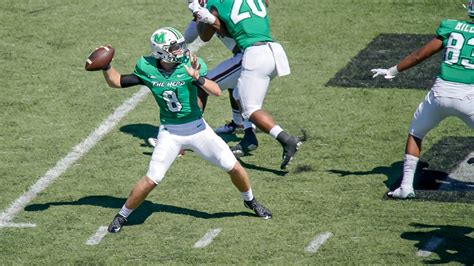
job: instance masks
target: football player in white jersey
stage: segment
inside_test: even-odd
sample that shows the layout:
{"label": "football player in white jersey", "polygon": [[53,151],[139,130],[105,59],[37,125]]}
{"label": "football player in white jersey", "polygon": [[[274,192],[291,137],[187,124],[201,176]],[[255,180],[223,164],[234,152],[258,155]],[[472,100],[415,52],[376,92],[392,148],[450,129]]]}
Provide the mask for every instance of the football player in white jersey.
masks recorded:
{"label": "football player in white jersey", "polygon": [[469,0],[467,8],[470,21],[458,20],[442,20],[436,32],[436,37],[427,43],[423,47],[404,58],[397,65],[387,69],[378,68],[370,70],[374,73],[373,77],[382,76],[386,79],[393,79],[399,72],[409,69],[436,53],[444,49],[444,58],[441,64],[439,73],[434,84],[418,107],[411,122],[406,143],[403,171],[403,178],[400,187],[387,195],[397,199],[415,198],[413,186],[414,175],[421,151],[422,140],[426,134],[444,119],[450,116],[456,117],[464,121],[469,127],[474,128],[474,0]]}
{"label": "football player in white jersey", "polygon": [[[263,103],[268,91],[270,81],[277,76],[284,76],[290,74],[290,66],[285,52],[281,44],[275,42],[270,33],[269,17],[267,11],[268,1],[260,0],[251,1],[231,0],[227,1],[217,0],[203,0],[208,3],[203,7],[199,0],[194,0],[187,6],[198,20],[199,35],[203,41],[210,40],[216,32],[222,35],[232,37],[243,52],[242,63],[242,70],[236,88],[236,95],[240,103],[243,117],[253,122],[260,130],[270,135],[279,142],[283,149],[281,169],[286,169],[301,145],[304,139],[289,134],[275,122],[272,116],[263,109]],[[250,144],[247,137],[249,131],[245,130],[244,138],[232,148],[234,154],[243,154],[257,147]]]}
{"label": "football player in white jersey", "polygon": [[[228,123],[215,129],[215,132],[219,134],[231,134],[253,126],[255,128],[248,119],[244,120],[242,117],[240,108],[237,102],[233,96],[234,89],[237,85],[237,81],[240,75],[241,71],[242,53],[233,39],[222,35],[218,35],[219,40],[221,41],[228,50],[232,52],[233,56],[226,59],[209,71],[208,78],[218,83],[222,90],[229,89],[229,96],[232,112],[232,120]],[[184,33],[186,43],[190,44],[194,42],[202,42],[198,34],[197,23],[195,18],[190,21]],[[203,109],[206,105],[207,94],[205,95],[200,95],[200,98],[203,102]]]}

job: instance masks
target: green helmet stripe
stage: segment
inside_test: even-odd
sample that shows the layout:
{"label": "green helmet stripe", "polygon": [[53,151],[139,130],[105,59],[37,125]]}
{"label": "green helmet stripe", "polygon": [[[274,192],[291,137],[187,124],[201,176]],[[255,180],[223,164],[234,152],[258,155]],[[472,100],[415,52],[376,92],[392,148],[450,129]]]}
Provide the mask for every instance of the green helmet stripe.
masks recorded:
{"label": "green helmet stripe", "polygon": [[182,38],[183,38],[183,36],[180,32],[175,29],[171,27],[167,27],[164,29],[166,29],[170,31],[175,35],[178,40]]}

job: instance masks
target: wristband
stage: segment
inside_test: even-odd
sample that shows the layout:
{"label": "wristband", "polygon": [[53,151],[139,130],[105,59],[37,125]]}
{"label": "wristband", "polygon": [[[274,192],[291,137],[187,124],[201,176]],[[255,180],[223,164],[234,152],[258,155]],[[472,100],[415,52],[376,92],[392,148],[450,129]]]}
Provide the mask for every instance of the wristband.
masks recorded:
{"label": "wristband", "polygon": [[205,83],[205,78],[201,76],[196,80],[196,82],[199,86],[203,86]]}

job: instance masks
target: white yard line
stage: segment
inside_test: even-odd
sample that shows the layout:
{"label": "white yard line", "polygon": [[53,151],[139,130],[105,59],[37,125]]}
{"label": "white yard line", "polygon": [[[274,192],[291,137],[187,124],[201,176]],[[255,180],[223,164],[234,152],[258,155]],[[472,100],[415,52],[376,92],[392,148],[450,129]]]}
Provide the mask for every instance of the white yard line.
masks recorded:
{"label": "white yard line", "polygon": [[104,237],[107,233],[107,226],[100,226],[97,230],[95,234],[90,237],[86,242],[86,245],[95,245],[99,244]]}
{"label": "white yard line", "polygon": [[212,229],[207,232],[201,239],[194,244],[194,248],[203,248],[207,246],[212,242],[214,238],[218,236],[222,229],[220,228],[216,228],[218,229]]}
{"label": "white yard line", "polygon": [[107,134],[112,130],[127,113],[134,109],[137,104],[142,101],[149,91],[146,87],[141,87],[141,89],[130,98],[128,99],[120,106],[107,118],[85,139],[71,150],[66,156],[56,163],[54,167],[50,169],[26,192],[12,203],[10,205],[7,209],[0,213],[0,228],[5,227],[10,227],[15,224],[9,223],[19,211],[20,211],[42,191],[48,187],[54,180],[62,174],[93,147]]}
{"label": "white yard line", "polygon": [[305,252],[312,253],[313,253],[317,252],[320,247],[331,237],[334,235],[330,232],[326,232],[324,233],[318,234],[310,243],[305,249]]}
{"label": "white yard line", "polygon": [[416,254],[417,256],[422,257],[427,257],[431,255],[434,250],[443,242],[443,238],[435,237],[433,237],[429,239],[423,247],[423,248],[418,250]]}

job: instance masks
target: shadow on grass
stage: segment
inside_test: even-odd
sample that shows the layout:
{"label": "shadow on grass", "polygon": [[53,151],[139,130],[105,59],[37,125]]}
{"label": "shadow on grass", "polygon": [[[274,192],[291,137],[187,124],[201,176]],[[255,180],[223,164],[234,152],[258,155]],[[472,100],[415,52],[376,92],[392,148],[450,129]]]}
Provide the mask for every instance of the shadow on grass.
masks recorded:
{"label": "shadow on grass", "polygon": [[250,169],[260,171],[269,172],[279,176],[284,176],[289,172],[285,171],[272,169],[264,167],[258,166],[244,162],[239,158],[237,158],[241,165],[246,169]]}
{"label": "shadow on grass", "polygon": [[[169,205],[156,203],[146,200],[131,214],[126,225],[134,225],[143,224],[145,220],[155,212],[164,212],[182,215],[186,215],[204,219],[214,219],[241,216],[256,216],[252,213],[248,212],[229,212],[209,213],[201,211]],[[43,211],[47,209],[51,206],[77,206],[84,205],[97,206],[107,208],[117,209],[117,212],[122,207],[126,200],[127,199],[109,196],[99,195],[89,196],[81,198],[76,201],[51,202],[42,204],[33,204],[29,205],[24,208],[25,211]]]}
{"label": "shadow on grass", "polygon": [[[469,180],[455,180],[449,177],[449,173],[453,172],[465,158],[469,156],[474,149],[474,137],[444,137],[437,142],[427,151],[423,153],[420,161],[417,166],[415,174],[414,185],[415,190],[437,190],[443,184],[449,183],[451,188],[444,190],[472,191],[473,183]],[[403,170],[403,161],[397,161],[388,166],[379,166],[367,171],[352,171],[333,169],[327,171],[343,176],[352,175],[363,175],[382,174],[388,177],[384,182],[388,189],[392,190],[397,188],[400,184]],[[468,164],[474,164],[474,159],[468,159]],[[444,187],[448,187],[446,184]]]}
{"label": "shadow on grass", "polygon": [[216,134],[220,137],[227,143],[232,142],[236,142],[241,140],[243,138],[238,137],[234,134]]}
{"label": "shadow on grass", "polygon": [[[338,170],[332,169],[327,171],[343,176],[354,175],[361,176],[377,174],[381,174],[386,175],[387,179],[384,183],[389,190],[394,190],[400,186],[403,169],[403,161],[398,161],[393,163],[389,166],[379,166],[367,171],[352,171]],[[435,190],[440,186],[434,181],[439,180],[444,180],[449,174],[439,171],[424,169],[429,166],[427,162],[420,161],[417,166],[415,181],[414,185],[415,189],[422,189]]]}
{"label": "shadow on grass", "polygon": [[131,135],[136,138],[140,139],[146,142],[147,139],[151,137],[155,138],[157,136],[158,130],[158,126],[156,126],[148,124],[128,124],[130,125],[125,125],[120,128],[120,131],[127,134]]}
{"label": "shadow on grass", "polygon": [[[411,226],[422,229],[424,231],[406,232],[401,234],[401,238],[419,242],[414,245],[419,250],[424,250],[429,251],[438,255],[439,259],[424,260],[424,263],[431,264],[458,263],[466,265],[473,265],[474,261],[474,239],[468,235],[474,232],[474,228],[463,226],[441,225],[431,225],[416,223],[412,223]],[[436,247],[430,247],[430,239],[437,238],[440,244]],[[426,229],[433,229],[430,231],[426,232]]]}
{"label": "shadow on grass", "polygon": [[[448,173],[441,171],[426,169],[430,166],[427,162],[420,161],[417,166],[413,186],[415,190],[416,197],[414,200],[448,202],[453,202],[474,203],[474,183],[472,182],[456,180],[449,177]],[[386,167],[375,167],[374,169],[367,171],[349,171],[332,169],[327,171],[344,176],[352,175],[361,176],[376,174],[382,174],[388,176],[384,183],[389,190],[392,191],[399,187],[401,183],[402,175],[403,161],[398,161]],[[385,192],[382,199],[391,199]]]}

